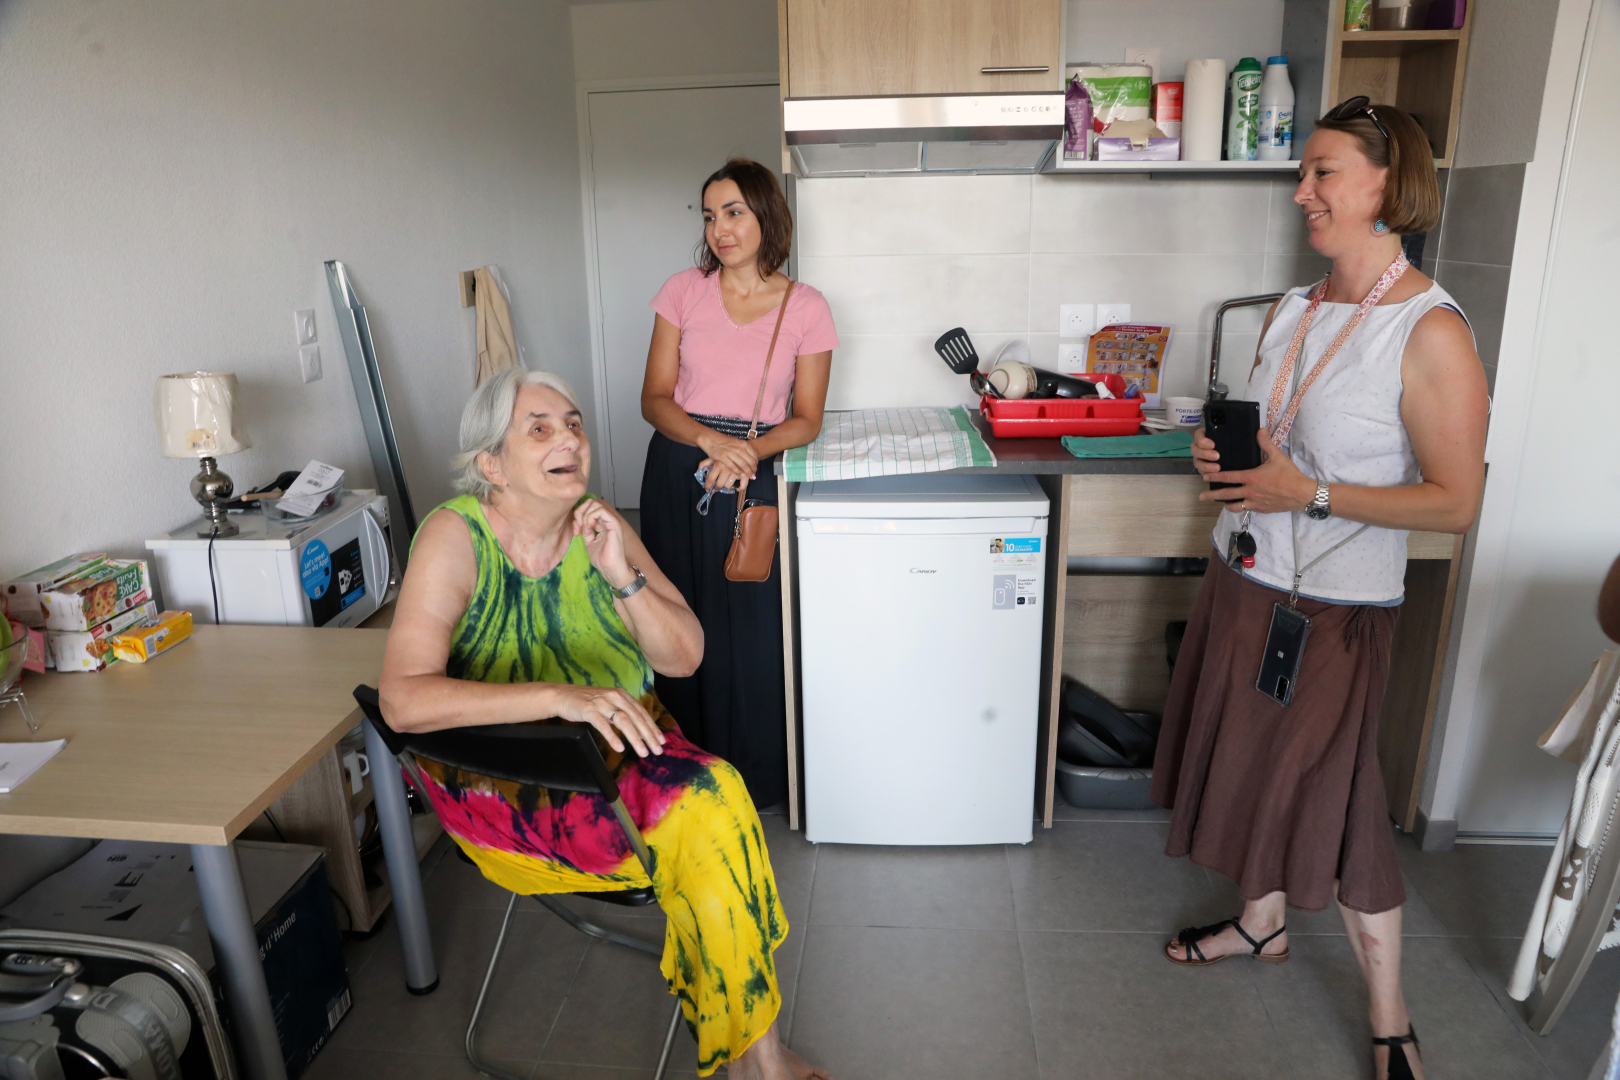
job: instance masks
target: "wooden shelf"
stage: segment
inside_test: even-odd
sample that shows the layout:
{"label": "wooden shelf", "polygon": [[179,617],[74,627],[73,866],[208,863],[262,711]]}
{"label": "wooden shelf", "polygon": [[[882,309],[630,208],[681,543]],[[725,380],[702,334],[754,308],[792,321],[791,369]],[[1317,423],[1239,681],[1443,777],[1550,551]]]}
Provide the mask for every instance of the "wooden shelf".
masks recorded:
{"label": "wooden shelf", "polygon": [[1342,29],[1337,31],[1337,40],[1342,44],[1363,42],[1376,43],[1405,42],[1432,42],[1461,41],[1465,33],[1463,28],[1442,30],[1378,31],[1346,31]]}

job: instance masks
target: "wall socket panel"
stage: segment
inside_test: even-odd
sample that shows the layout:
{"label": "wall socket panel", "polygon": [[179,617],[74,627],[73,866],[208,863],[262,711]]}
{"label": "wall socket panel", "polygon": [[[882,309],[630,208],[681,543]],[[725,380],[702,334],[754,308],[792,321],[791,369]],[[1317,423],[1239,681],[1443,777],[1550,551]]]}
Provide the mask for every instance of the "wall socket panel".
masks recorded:
{"label": "wall socket panel", "polygon": [[1060,374],[1066,374],[1085,373],[1088,344],[1060,343],[1058,350],[1058,370]]}
{"label": "wall socket panel", "polygon": [[303,346],[316,342],[317,338],[315,315],[314,309],[303,309],[295,311],[295,327],[298,345]]}
{"label": "wall socket panel", "polygon": [[299,358],[302,380],[306,384],[319,380],[322,376],[320,353],[318,345],[311,344],[300,347]]}
{"label": "wall socket panel", "polygon": [[1093,304],[1060,304],[1060,338],[1077,338],[1088,337],[1096,331],[1097,306]]}
{"label": "wall socket panel", "polygon": [[1098,328],[1105,328],[1109,326],[1127,323],[1131,322],[1131,305],[1127,303],[1098,303],[1096,307],[1096,322]]}

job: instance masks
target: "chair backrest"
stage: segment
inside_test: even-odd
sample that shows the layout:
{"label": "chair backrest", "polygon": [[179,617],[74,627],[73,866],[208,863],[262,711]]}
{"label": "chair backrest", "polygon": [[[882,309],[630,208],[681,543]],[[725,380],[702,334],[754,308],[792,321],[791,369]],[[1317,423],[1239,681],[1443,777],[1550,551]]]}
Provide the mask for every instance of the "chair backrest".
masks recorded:
{"label": "chair backrest", "polygon": [[524,723],[483,725],[420,733],[400,733],[391,728],[382,716],[378,694],[371,686],[361,685],[354,690],[355,699],[390,751],[397,756],[408,753],[455,768],[500,780],[561,790],[599,794],[612,803],[619,798],[619,791],[588,725],[570,723],[545,725]]}

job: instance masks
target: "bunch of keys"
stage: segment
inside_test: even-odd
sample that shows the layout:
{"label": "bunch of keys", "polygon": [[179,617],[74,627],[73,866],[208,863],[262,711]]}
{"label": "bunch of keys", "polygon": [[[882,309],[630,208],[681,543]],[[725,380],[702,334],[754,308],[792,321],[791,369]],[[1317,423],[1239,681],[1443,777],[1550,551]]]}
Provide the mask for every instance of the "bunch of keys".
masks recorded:
{"label": "bunch of keys", "polygon": [[1226,557],[1226,561],[1231,568],[1241,571],[1254,567],[1257,545],[1248,528],[1253,511],[1245,511],[1240,522],[1239,529],[1230,536]]}

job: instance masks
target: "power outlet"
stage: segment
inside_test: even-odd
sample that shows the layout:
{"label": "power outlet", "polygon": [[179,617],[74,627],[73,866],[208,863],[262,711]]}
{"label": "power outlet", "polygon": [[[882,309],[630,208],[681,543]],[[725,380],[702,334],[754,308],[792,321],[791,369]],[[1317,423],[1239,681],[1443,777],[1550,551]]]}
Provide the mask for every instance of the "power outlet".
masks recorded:
{"label": "power outlet", "polygon": [[1085,373],[1088,344],[1074,344],[1064,343],[1059,345],[1058,354],[1058,373],[1065,374]]}
{"label": "power outlet", "polygon": [[295,311],[295,327],[298,346],[312,345],[317,339],[315,313],[314,309],[303,309]]}
{"label": "power outlet", "polygon": [[1060,306],[1060,337],[1067,338],[1089,337],[1096,330],[1096,304],[1065,304]]}
{"label": "power outlet", "polygon": [[1161,51],[1160,47],[1139,46],[1134,45],[1125,47],[1125,62],[1133,64],[1144,64],[1152,68],[1152,81],[1157,82],[1161,80],[1159,76]]}
{"label": "power outlet", "polygon": [[302,346],[299,351],[299,358],[302,380],[306,384],[321,379],[322,373],[320,353],[318,345],[312,345]]}
{"label": "power outlet", "polygon": [[1131,305],[1127,303],[1099,303],[1097,307],[1097,323],[1100,328],[1106,328],[1110,326],[1128,323],[1131,321]]}

